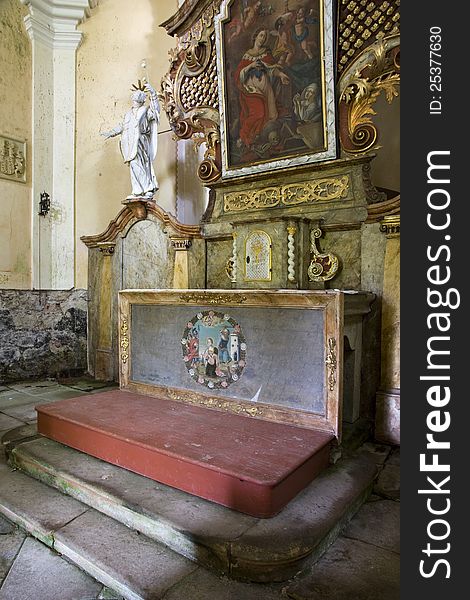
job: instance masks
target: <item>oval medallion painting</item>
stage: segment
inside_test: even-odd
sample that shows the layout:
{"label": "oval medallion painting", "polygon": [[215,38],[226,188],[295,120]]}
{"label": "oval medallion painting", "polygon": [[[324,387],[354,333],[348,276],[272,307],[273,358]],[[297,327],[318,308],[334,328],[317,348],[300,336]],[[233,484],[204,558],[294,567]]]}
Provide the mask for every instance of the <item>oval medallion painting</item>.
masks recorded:
{"label": "oval medallion painting", "polygon": [[246,343],[240,327],[228,314],[212,311],[202,311],[187,323],[182,339],[183,359],[190,376],[198,383],[212,389],[224,389],[239,379],[245,366],[246,348]]}

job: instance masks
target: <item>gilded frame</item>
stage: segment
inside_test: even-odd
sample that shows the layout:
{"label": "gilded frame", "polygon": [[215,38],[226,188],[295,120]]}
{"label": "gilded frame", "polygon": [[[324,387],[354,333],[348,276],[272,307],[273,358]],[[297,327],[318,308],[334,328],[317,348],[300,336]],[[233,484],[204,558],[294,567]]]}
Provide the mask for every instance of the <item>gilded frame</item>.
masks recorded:
{"label": "gilded frame", "polygon": [[[277,290],[272,291],[260,290],[200,290],[196,289],[180,290],[162,289],[164,290],[123,290],[119,292],[119,380],[121,389],[153,396],[157,395],[172,400],[252,417],[308,427],[326,431],[340,438],[341,434],[341,412],[343,377],[343,337],[344,293],[336,290],[317,291]],[[324,373],[325,413],[321,414],[264,403],[257,403],[217,396],[206,392],[195,392],[191,390],[144,383],[131,380],[132,349],[131,338],[131,317],[132,305],[207,306],[224,310],[231,307],[295,308],[299,309],[323,311],[324,315],[323,339],[325,368]]]}
{"label": "gilded frame", "polygon": [[[315,58],[305,58],[304,62],[315,67],[315,76],[303,70],[307,79],[291,78],[291,98],[285,101],[285,109],[290,116],[270,120],[266,117],[265,125],[254,125],[262,128],[253,141],[253,128],[248,127],[250,111],[248,102],[250,98],[255,102],[260,93],[247,92],[248,84],[242,85],[242,74],[247,69],[235,70],[235,80],[232,71],[234,63],[241,66],[250,49],[244,55],[237,52],[228,32],[228,28],[237,17],[233,16],[232,9],[237,7],[243,0],[223,0],[219,13],[215,19],[221,146],[222,178],[229,178],[333,159],[337,158],[337,142],[335,88],[333,0],[276,0],[268,5],[275,12],[267,17],[266,26],[261,27],[272,34],[276,32],[267,26],[277,17],[276,23],[287,14],[314,6],[317,10],[319,34]],[[307,117],[307,112],[298,108],[307,97],[304,93],[311,85],[321,89],[321,103],[316,112],[321,112],[321,123],[312,123],[313,116]],[[238,134],[234,134],[234,128],[237,94],[239,99],[238,106]],[[285,74],[294,73],[292,65],[280,68]],[[242,114],[249,116],[245,119],[247,133],[243,135]],[[269,65],[268,73],[280,72],[273,67],[280,62]],[[251,5],[267,7],[266,3],[252,1]],[[303,132],[312,132],[315,126],[315,135],[305,137]],[[323,130],[322,143],[318,144],[319,130]],[[271,60],[278,61],[278,55],[273,51]],[[288,144],[298,144],[298,147],[286,148]],[[290,45],[297,53],[300,42],[296,46]],[[308,77],[312,77],[310,85],[306,85]],[[269,41],[265,43],[267,49],[273,42]],[[284,13],[286,4],[291,12]],[[240,151],[246,158],[236,156]],[[297,87],[294,95],[294,80]],[[284,144],[284,151],[278,150]],[[277,32],[276,40],[281,38]],[[303,140],[295,142],[296,137]],[[294,102],[296,96],[300,99]],[[287,118],[293,119],[288,123]]]}

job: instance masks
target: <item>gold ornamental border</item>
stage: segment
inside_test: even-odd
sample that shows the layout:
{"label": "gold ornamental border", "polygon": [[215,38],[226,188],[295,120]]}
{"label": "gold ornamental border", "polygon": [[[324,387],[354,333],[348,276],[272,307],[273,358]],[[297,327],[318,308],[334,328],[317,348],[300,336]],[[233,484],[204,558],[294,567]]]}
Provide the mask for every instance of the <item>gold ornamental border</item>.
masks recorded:
{"label": "gold ornamental border", "polygon": [[[342,366],[344,302],[344,293],[338,290],[239,290],[227,291],[222,289],[206,290],[191,289],[133,290],[119,291],[119,355],[120,389],[165,398],[211,409],[226,411],[244,416],[309,427],[329,432],[341,439],[340,405],[342,394]],[[189,305],[235,307],[243,311],[244,307],[319,310],[324,314],[324,324],[319,343],[323,343],[325,349],[323,378],[324,388],[324,410],[317,412],[310,410],[302,410],[267,403],[256,403],[230,396],[226,397],[205,394],[175,387],[169,387],[132,378],[132,309],[133,305],[176,306]]]}
{"label": "gold ornamental border", "polygon": [[253,210],[268,209],[282,206],[287,207],[320,202],[328,202],[346,197],[350,187],[350,179],[348,174],[337,178],[324,178],[313,181],[306,181],[256,190],[231,192],[224,195],[224,213],[239,212]]}

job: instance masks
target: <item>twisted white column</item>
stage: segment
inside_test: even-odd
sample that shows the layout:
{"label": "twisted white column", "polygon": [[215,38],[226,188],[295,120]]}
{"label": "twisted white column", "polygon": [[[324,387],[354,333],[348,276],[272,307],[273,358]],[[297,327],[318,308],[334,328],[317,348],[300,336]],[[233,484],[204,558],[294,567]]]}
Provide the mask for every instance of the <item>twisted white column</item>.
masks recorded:
{"label": "twisted white column", "polygon": [[236,283],[237,279],[237,234],[233,232],[232,256],[233,265],[232,272],[232,277],[231,279],[232,283]]}
{"label": "twisted white column", "polygon": [[295,239],[294,237],[297,229],[293,226],[289,226],[287,229],[288,235],[288,280],[291,282],[295,282],[296,278],[295,269]]}

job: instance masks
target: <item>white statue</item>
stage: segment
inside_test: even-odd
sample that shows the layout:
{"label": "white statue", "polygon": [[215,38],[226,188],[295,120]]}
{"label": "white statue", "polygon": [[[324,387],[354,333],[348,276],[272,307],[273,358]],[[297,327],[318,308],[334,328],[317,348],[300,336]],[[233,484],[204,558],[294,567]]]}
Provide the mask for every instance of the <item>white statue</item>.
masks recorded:
{"label": "white statue", "polygon": [[122,123],[111,130],[101,134],[107,139],[121,134],[120,149],[125,162],[129,163],[132,189],[132,197],[143,197],[151,199],[159,188],[153,166],[157,151],[158,126],[160,117],[160,107],[155,89],[148,82],[145,86],[145,91],[149,93],[149,106],[145,105],[146,93],[140,89],[133,92],[131,96],[132,107],[125,115]]}

